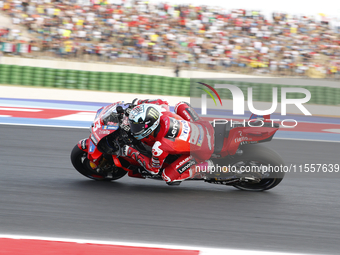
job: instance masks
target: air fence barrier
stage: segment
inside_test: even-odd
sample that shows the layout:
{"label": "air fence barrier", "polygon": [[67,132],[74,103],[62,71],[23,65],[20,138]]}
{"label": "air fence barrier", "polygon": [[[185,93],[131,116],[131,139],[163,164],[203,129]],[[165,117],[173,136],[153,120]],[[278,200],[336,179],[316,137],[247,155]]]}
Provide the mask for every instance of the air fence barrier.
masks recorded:
{"label": "air fence barrier", "polygon": [[[0,64],[0,84],[4,84],[58,88],[88,90],[148,94],[178,96],[200,96],[201,90],[195,88],[196,86],[190,86],[190,79],[186,78],[169,77],[154,75],[147,75],[131,73],[105,72],[83,71],[78,70],[58,69]],[[232,84],[238,86],[243,92],[246,97],[247,93],[247,87],[253,87],[253,101],[272,102],[272,91],[273,87],[277,87],[279,100],[282,87],[293,87],[288,85],[249,82],[222,80],[203,79],[192,79],[191,81],[206,83],[210,85],[217,84]],[[292,86],[295,87],[302,87],[308,89],[311,93],[312,97],[308,103],[324,105],[340,105],[340,88],[317,86]],[[232,95],[230,91],[226,89],[216,89],[222,99],[232,99]],[[289,93],[288,98],[298,98],[305,95],[296,93]]]}

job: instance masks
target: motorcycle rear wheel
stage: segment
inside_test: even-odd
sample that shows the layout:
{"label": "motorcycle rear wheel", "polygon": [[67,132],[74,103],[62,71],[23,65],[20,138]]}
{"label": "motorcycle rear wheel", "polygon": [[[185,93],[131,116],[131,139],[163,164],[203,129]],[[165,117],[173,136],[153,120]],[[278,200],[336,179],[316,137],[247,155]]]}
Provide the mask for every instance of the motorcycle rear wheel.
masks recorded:
{"label": "motorcycle rear wheel", "polygon": [[285,174],[281,167],[285,165],[281,157],[274,151],[262,145],[258,144],[248,144],[250,145],[245,145],[240,148],[243,152],[242,156],[237,156],[233,159],[223,160],[223,164],[233,166],[240,168],[240,166],[251,166],[255,165],[270,166],[275,170],[270,170],[265,172],[265,176],[262,176],[260,182],[250,182],[242,181],[232,186],[238,189],[246,191],[262,191],[271,189],[278,185],[283,179]]}
{"label": "motorcycle rear wheel", "polygon": [[77,145],[72,149],[71,156],[70,156],[72,164],[77,171],[84,176],[91,179],[98,181],[111,181],[116,180],[121,178],[127,174],[127,173],[128,172],[123,169],[116,167],[115,168],[112,174],[113,175],[109,177],[105,175],[95,172],[90,166],[90,162],[87,157],[87,152],[82,151]]}

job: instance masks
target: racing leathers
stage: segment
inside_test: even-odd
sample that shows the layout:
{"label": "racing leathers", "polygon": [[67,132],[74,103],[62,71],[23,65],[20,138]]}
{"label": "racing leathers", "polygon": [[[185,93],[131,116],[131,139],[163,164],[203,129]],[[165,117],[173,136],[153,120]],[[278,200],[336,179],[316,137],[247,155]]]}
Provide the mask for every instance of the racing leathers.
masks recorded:
{"label": "racing leathers", "polygon": [[[159,125],[153,133],[140,141],[152,147],[152,157],[150,158],[142,154],[137,150],[131,147],[126,147],[125,155],[130,157],[139,162],[139,164],[152,174],[158,174],[162,168],[162,177],[167,183],[171,183],[189,178],[200,178],[200,173],[196,172],[197,167],[204,167],[208,168],[212,164],[208,160],[211,156],[214,150],[214,130],[209,121],[202,120],[190,105],[184,102],[178,103],[175,107],[175,113],[170,112],[167,101],[158,99],[156,100],[139,100],[136,104],[143,104],[143,103],[160,105],[162,108]],[[179,158],[170,164],[163,163],[169,154],[180,155]]]}

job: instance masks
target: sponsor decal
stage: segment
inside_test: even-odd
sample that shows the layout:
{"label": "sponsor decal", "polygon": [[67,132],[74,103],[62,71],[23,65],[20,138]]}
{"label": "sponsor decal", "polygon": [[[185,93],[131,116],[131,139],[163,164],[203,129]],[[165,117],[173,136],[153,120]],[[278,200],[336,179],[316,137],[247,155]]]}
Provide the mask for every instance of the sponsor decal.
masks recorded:
{"label": "sponsor decal", "polygon": [[189,134],[190,130],[190,127],[188,122],[183,120],[181,120],[182,126],[181,135],[180,133],[179,139],[184,140],[182,141],[187,141],[188,139]]}
{"label": "sponsor decal", "polygon": [[119,127],[118,123],[113,124],[115,125],[106,125],[102,126],[102,129],[105,130],[117,130]]}
{"label": "sponsor decal", "polygon": [[169,119],[167,118],[164,120],[165,124],[165,129],[166,131],[169,127]]}
{"label": "sponsor decal", "polygon": [[97,133],[96,131],[95,133],[93,133],[94,136],[97,140],[98,142],[100,139],[100,138],[98,134]]}
{"label": "sponsor decal", "polygon": [[137,107],[133,108],[129,115],[130,120],[131,119],[134,119],[139,113],[143,111],[143,107],[142,105],[138,105],[140,106],[135,106]]}
{"label": "sponsor decal", "polygon": [[96,146],[98,144],[98,140],[96,138],[92,133],[91,136],[91,140]]}
{"label": "sponsor decal", "polygon": [[87,139],[84,139],[80,141],[81,147],[84,151],[86,148],[86,143]]}
{"label": "sponsor decal", "polygon": [[234,142],[235,140],[235,143],[242,142],[250,140],[252,140],[252,138],[244,137],[238,137],[240,138],[235,138]]}
{"label": "sponsor decal", "polygon": [[197,144],[198,139],[200,134],[199,128],[198,128],[197,124],[191,123],[191,127],[190,142],[192,144]]}
{"label": "sponsor decal", "polygon": [[198,125],[199,131],[200,135],[199,133],[199,138],[197,144],[197,146],[202,146],[204,135],[204,131],[202,126],[200,125]]}
{"label": "sponsor decal", "polygon": [[135,113],[139,113],[142,112],[144,107],[142,105],[138,105],[140,106],[135,106],[137,107],[133,108],[133,110]]}
{"label": "sponsor decal", "polygon": [[212,148],[211,141],[211,137],[209,132],[206,126],[205,128],[207,133],[206,137],[207,135],[208,141],[207,139],[208,142],[208,146],[210,151]]}
{"label": "sponsor decal", "polygon": [[170,118],[170,122],[169,129],[165,137],[168,138],[173,139],[178,136],[179,130],[179,122],[178,120],[174,118]]}
{"label": "sponsor decal", "polygon": [[146,114],[148,114],[153,117],[153,118],[157,120],[159,117],[159,113],[155,108],[151,107],[148,109],[148,113]]}
{"label": "sponsor decal", "polygon": [[110,131],[108,130],[99,130],[99,134],[106,135],[110,134]]}
{"label": "sponsor decal", "polygon": [[245,142],[244,143],[248,141],[252,140],[252,138],[247,138],[249,137],[242,136],[242,131],[238,131],[238,132],[240,136],[239,138],[235,138],[235,143],[241,142],[241,143]]}
{"label": "sponsor decal", "polygon": [[94,150],[95,148],[95,146],[91,140],[90,143],[89,151],[91,154]]}
{"label": "sponsor decal", "polygon": [[95,122],[93,126],[93,132],[94,132],[101,127],[100,119],[99,119],[96,121]]}
{"label": "sponsor decal", "polygon": [[195,160],[192,160],[188,162],[181,167],[177,169],[178,173],[182,174],[183,173],[187,170],[191,168],[190,167],[196,164]]}
{"label": "sponsor decal", "polygon": [[159,148],[161,145],[162,144],[158,141],[156,141],[153,146],[152,148],[152,152],[153,156],[159,157],[163,152],[164,151]]}
{"label": "sponsor decal", "polygon": [[188,111],[184,110],[186,111],[183,111],[184,114],[187,120],[192,120],[191,116],[189,115]]}
{"label": "sponsor decal", "polygon": [[195,121],[199,120],[199,116],[197,114],[193,109],[189,107],[189,108],[186,109],[186,111],[188,111],[190,115],[192,120]]}
{"label": "sponsor decal", "polygon": [[184,164],[188,162],[188,161],[192,159],[192,156],[189,156],[180,162],[179,163],[179,164],[175,166],[176,169],[180,167]]}
{"label": "sponsor decal", "polygon": [[146,137],[152,133],[154,131],[152,129],[148,129],[143,136]]}

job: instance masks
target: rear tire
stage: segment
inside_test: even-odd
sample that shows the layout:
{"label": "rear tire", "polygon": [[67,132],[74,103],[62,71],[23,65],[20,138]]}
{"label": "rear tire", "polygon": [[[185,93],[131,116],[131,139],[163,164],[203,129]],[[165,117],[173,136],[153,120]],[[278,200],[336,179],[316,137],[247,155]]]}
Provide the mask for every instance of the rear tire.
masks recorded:
{"label": "rear tire", "polygon": [[76,145],[73,149],[70,156],[72,164],[77,171],[84,176],[91,179],[99,181],[110,181],[119,179],[126,175],[128,173],[124,169],[116,167],[112,175],[112,177],[108,177],[102,174],[100,174],[93,170],[90,166],[90,162],[87,157],[87,152],[83,151]]}
{"label": "rear tire", "polygon": [[245,145],[240,148],[243,152],[242,156],[237,156],[233,159],[223,160],[223,164],[232,166],[243,165],[249,165],[256,164],[266,166],[270,165],[270,166],[274,167],[276,166],[279,171],[267,171],[265,177],[263,177],[261,181],[257,183],[247,182],[243,182],[233,185],[236,188],[246,191],[262,191],[271,189],[278,185],[283,179],[285,174],[280,167],[285,165],[281,157],[274,151],[262,145],[258,144],[251,144],[249,145]]}

